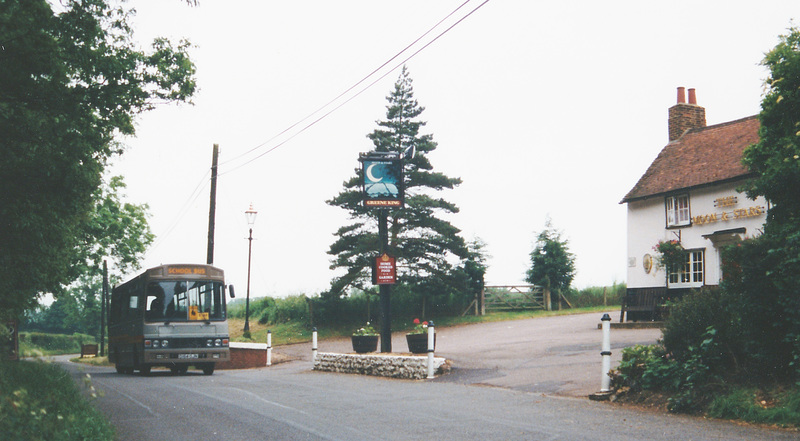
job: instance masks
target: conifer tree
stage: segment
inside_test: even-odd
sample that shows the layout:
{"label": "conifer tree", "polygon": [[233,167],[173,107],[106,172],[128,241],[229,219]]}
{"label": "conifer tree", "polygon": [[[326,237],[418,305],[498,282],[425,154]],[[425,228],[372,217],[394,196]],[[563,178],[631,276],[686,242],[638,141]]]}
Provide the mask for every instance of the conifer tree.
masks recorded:
{"label": "conifer tree", "polygon": [[[443,213],[458,213],[457,206],[436,195],[439,191],[453,188],[461,183],[461,178],[452,178],[435,171],[427,155],[438,147],[431,134],[420,134],[420,129],[426,124],[418,118],[424,110],[415,99],[411,79],[407,70],[404,66],[392,92],[388,97],[386,120],[377,121],[378,128],[366,136],[374,143],[374,151],[405,153],[404,165],[405,183],[405,208],[392,209],[387,213],[389,238],[388,253],[397,258],[399,282],[419,286],[430,278],[442,279],[448,275],[459,261],[468,255],[466,244],[458,228],[437,216]],[[346,274],[333,280],[328,296],[339,297],[350,287],[364,288],[370,280],[371,263],[379,251],[377,210],[362,206],[361,169],[357,167],[355,176],[344,182],[344,190],[326,203],[348,210],[354,222],[341,228],[335,233],[336,239],[328,252],[334,257],[330,269],[346,269]]]}
{"label": "conifer tree", "polygon": [[575,257],[569,250],[568,241],[562,238],[560,232],[553,227],[550,219],[548,218],[545,225],[545,229],[538,235],[535,247],[530,255],[531,265],[526,274],[526,281],[533,284],[543,286],[557,293],[565,293],[570,287],[575,275]]}

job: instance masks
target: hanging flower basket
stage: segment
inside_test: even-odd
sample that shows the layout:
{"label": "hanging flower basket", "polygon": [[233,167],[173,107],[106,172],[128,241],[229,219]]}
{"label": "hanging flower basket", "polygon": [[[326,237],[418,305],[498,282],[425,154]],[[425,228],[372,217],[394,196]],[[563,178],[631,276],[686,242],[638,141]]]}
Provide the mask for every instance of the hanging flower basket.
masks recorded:
{"label": "hanging flower basket", "polygon": [[659,241],[653,248],[657,254],[655,261],[658,267],[664,268],[667,270],[676,270],[682,267],[686,261],[686,254],[685,250],[679,241],[675,240],[670,240],[668,241]]}

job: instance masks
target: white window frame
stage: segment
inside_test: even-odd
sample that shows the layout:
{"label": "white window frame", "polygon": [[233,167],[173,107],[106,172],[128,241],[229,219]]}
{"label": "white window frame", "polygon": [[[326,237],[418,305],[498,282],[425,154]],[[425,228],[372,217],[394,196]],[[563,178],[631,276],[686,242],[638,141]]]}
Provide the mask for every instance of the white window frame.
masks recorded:
{"label": "white window frame", "polygon": [[669,268],[668,279],[668,284],[669,288],[691,288],[704,286],[705,276],[705,254],[702,248],[697,250],[690,250],[685,253],[686,260],[683,266],[675,271]]}
{"label": "white window frame", "polygon": [[689,195],[687,194],[680,194],[682,195],[669,196],[665,198],[666,220],[666,227],[673,227],[686,226],[691,224],[691,219]]}

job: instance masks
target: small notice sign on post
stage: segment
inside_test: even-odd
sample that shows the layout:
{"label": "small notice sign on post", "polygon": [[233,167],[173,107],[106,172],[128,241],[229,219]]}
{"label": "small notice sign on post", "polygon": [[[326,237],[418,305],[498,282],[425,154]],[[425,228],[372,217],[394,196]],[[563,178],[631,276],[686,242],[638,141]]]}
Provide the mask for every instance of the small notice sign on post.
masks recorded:
{"label": "small notice sign on post", "polygon": [[5,349],[4,359],[14,361],[19,360],[18,323],[16,320],[12,320],[5,323],[6,327],[8,331],[7,340],[0,345]]}
{"label": "small notice sign on post", "polygon": [[378,285],[390,285],[396,283],[396,259],[385,253],[376,258],[374,269],[374,283]]}

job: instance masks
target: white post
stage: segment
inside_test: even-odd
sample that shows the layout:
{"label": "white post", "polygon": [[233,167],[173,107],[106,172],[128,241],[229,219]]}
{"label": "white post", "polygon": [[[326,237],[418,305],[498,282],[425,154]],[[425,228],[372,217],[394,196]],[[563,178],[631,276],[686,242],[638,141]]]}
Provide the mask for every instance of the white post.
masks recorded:
{"label": "white post", "polygon": [[312,363],[315,362],[316,358],[317,358],[318,346],[317,328],[315,326],[312,330]]}
{"label": "white post", "polygon": [[267,366],[271,366],[272,362],[272,341],[271,330],[268,330],[267,339]]}
{"label": "white post", "polygon": [[601,318],[602,326],[602,332],[603,336],[601,353],[602,359],[601,393],[606,393],[610,392],[610,383],[611,379],[609,373],[611,365],[610,327],[611,317],[607,314],[606,314]]}
{"label": "white post", "polygon": [[435,334],[435,328],[434,324],[431,320],[428,325],[428,339],[427,362],[427,379],[434,379],[434,356]]}

